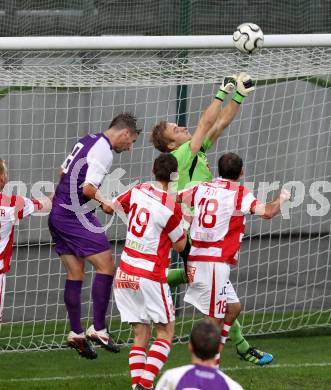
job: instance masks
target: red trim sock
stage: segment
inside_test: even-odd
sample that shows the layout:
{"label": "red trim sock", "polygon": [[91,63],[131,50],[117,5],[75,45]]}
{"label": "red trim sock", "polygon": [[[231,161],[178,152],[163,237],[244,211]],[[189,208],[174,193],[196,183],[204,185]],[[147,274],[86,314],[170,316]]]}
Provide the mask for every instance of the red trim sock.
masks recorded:
{"label": "red trim sock", "polygon": [[224,344],[226,343],[230,330],[231,329],[232,323],[228,322],[224,322],[224,324],[221,333],[221,343]]}
{"label": "red trim sock", "polygon": [[153,386],[154,380],[163,366],[167,360],[171,347],[171,346],[166,340],[160,339],[156,339],[152,345],[148,353],[146,362],[144,370],[138,383],[147,388],[152,388]]}
{"label": "red trim sock", "polygon": [[138,347],[133,345],[130,350],[129,357],[129,367],[131,376],[131,380],[133,388],[135,387],[135,386],[139,381],[144,370],[145,365],[146,361],[146,349],[141,347]]}

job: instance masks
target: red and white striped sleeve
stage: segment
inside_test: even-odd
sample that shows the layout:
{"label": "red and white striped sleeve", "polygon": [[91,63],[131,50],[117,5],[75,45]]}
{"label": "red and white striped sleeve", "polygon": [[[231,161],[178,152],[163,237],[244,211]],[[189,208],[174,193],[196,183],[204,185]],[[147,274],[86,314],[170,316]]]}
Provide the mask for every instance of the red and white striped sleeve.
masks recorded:
{"label": "red and white striped sleeve", "polygon": [[132,188],[130,189],[114,198],[113,198],[112,202],[114,206],[114,207],[117,212],[122,211],[126,214],[128,214],[130,211],[130,204],[131,198]]}
{"label": "red and white striped sleeve", "polygon": [[245,187],[241,186],[242,188],[242,197],[240,211],[244,214],[253,214],[255,206],[259,203],[262,203],[258,201],[252,192]]}
{"label": "red and white striped sleeve", "polygon": [[15,218],[16,218],[20,220],[28,216],[34,212],[42,209],[42,203],[39,201],[35,199],[31,199],[21,196],[12,196],[12,205],[15,209]]}
{"label": "red and white striped sleeve", "polygon": [[170,239],[173,243],[177,242],[185,238],[185,233],[183,227],[183,219],[182,212],[180,206],[176,203],[174,208],[174,212],[170,217],[164,229],[167,232]]}
{"label": "red and white striped sleeve", "polygon": [[185,204],[185,205],[189,207],[193,207],[194,205],[195,195],[197,191],[198,187],[199,186],[194,186],[183,190],[178,193],[178,201]]}

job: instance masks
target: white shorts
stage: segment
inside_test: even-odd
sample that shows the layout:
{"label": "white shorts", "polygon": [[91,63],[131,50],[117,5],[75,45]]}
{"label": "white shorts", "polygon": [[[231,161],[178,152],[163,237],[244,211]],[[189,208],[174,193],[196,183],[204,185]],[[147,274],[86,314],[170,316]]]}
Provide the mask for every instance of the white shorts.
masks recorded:
{"label": "white shorts", "polygon": [[162,323],[166,324],[175,320],[175,316],[171,293],[168,284],[158,282],[148,279],[127,274],[122,271],[118,268],[114,284],[114,294],[117,307],[120,313],[122,322],[137,323],[150,323],[151,321],[155,323]]}
{"label": "white shorts", "polygon": [[201,312],[206,315],[216,318],[224,318],[226,310],[227,299],[225,286],[229,278],[230,270],[230,265],[222,262],[204,262],[188,261],[188,272],[191,281],[185,294],[184,301],[189,303],[196,307]]}
{"label": "white shorts", "polygon": [[238,303],[239,301],[239,299],[236,293],[236,292],[233,287],[232,283],[228,280],[225,285],[225,292],[227,300],[227,303],[231,304],[234,303]]}
{"label": "white shorts", "polygon": [[0,325],[2,321],[2,316],[3,312],[4,304],[5,288],[6,284],[6,275],[5,273],[1,273],[0,276]]}

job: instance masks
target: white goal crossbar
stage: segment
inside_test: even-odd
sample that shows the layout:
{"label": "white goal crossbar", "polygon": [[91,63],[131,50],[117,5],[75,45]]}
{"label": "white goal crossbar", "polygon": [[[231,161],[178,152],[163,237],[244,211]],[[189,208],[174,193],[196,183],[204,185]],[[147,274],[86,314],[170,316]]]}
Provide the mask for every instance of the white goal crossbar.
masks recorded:
{"label": "white goal crossbar", "polygon": [[[53,36],[31,37],[2,37],[0,40],[0,50],[104,50],[113,50],[152,49],[209,49],[234,48],[232,37],[227,35],[193,35],[191,36]],[[264,40],[264,48],[305,47],[331,47],[331,34],[285,34],[283,35],[265,35]]]}

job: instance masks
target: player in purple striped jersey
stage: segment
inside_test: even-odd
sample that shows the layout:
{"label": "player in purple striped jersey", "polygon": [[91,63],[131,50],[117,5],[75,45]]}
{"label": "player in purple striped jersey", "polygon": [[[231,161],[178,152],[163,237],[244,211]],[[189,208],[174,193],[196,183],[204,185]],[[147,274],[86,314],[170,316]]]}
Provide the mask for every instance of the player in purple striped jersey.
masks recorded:
{"label": "player in purple striped jersey", "polygon": [[215,367],[215,355],[219,352],[220,346],[219,331],[215,324],[209,319],[205,319],[196,323],[192,330],[189,345],[189,350],[192,354],[192,364],[168,370],[162,376],[156,386],[156,390],[206,390],[242,390],[243,387]]}
{"label": "player in purple striped jersey", "polygon": [[[110,211],[108,203],[102,199],[98,190],[105,176],[111,168],[113,159],[113,151],[120,153],[130,149],[140,133],[136,123],[136,119],[131,113],[122,113],[113,119],[108,129],[101,133],[88,135],[80,139],[75,145],[61,167],[61,178],[54,195],[52,211],[49,216],[49,228],[55,244],[55,250],[61,258],[67,273],[64,291],[64,301],[68,312],[71,328],[68,338],[68,345],[76,349],[80,355],[93,360],[97,355],[90,340],[94,341],[110,351],[119,353],[119,347],[115,345],[106,328],[105,317],[110,297],[115,267],[108,240],[104,232],[101,224],[91,211],[98,201],[102,209],[106,214]],[[86,260],[92,264],[96,272],[92,287],[93,311],[93,325],[84,333],[81,321],[81,292],[84,276],[84,269]]]}

